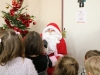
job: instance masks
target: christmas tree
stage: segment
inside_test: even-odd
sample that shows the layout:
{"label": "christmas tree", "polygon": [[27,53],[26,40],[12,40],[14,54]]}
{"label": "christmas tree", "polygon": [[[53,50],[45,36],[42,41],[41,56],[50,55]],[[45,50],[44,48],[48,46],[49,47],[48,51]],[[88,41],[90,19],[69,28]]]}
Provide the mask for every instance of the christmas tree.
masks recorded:
{"label": "christmas tree", "polygon": [[22,13],[23,10],[26,9],[27,6],[23,7],[22,8],[22,4],[24,0],[12,0],[12,5],[7,4],[7,8],[6,6],[7,10],[9,8],[11,8],[9,12],[1,11],[3,14],[3,19],[5,20],[5,24],[2,25],[4,26],[0,28],[5,29],[12,29],[18,32],[20,32],[20,34],[25,35],[28,33],[28,28],[29,30],[30,23],[33,23],[35,26],[36,22],[34,22],[34,18],[36,17],[32,16],[30,16],[30,15],[26,13],[28,12],[24,12]]}

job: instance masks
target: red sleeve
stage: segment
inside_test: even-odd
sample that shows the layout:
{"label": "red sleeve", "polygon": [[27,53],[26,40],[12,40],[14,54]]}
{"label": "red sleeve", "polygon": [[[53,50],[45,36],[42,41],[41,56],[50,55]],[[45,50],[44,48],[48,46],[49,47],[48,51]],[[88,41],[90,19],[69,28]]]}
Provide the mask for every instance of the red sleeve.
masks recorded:
{"label": "red sleeve", "polygon": [[67,54],[67,48],[66,43],[63,37],[60,41],[59,45],[58,43],[57,46],[58,54],[63,54],[63,55]]}

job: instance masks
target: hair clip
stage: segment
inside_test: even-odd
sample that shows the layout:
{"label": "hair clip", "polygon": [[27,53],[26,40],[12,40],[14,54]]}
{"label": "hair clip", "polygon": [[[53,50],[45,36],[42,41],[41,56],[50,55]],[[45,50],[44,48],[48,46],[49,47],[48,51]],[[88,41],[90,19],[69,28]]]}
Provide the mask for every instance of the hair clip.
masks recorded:
{"label": "hair clip", "polygon": [[73,66],[75,66],[75,64],[70,64]]}
{"label": "hair clip", "polygon": [[20,34],[20,32],[15,31],[16,34]]}
{"label": "hair clip", "polygon": [[1,38],[0,41],[1,43]]}

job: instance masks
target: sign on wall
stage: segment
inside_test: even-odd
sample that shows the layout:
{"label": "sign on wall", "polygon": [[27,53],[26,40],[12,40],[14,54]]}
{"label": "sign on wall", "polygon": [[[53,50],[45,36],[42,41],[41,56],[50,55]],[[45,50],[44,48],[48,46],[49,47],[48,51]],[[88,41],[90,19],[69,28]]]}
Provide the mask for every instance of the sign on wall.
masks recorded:
{"label": "sign on wall", "polygon": [[76,19],[77,23],[86,23],[86,10],[78,10],[76,13]]}

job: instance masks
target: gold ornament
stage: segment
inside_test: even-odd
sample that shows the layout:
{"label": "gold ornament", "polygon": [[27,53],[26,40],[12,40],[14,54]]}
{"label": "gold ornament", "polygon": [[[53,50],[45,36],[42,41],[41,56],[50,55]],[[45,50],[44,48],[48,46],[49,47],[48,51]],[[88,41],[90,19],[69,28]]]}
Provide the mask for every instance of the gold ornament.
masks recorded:
{"label": "gold ornament", "polygon": [[62,37],[65,38],[66,38],[66,31],[64,27],[64,30],[62,32]]}
{"label": "gold ornament", "polygon": [[7,4],[6,8],[8,9],[9,7]]}
{"label": "gold ornament", "polygon": [[5,18],[3,15],[2,18]]}

